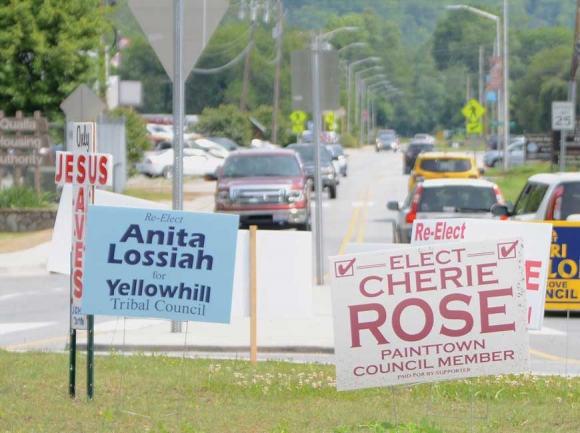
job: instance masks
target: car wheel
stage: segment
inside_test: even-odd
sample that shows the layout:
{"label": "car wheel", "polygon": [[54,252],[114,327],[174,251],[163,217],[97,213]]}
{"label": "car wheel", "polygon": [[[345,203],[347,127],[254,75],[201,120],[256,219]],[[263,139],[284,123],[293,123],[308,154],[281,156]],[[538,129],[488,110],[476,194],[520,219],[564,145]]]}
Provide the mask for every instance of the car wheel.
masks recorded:
{"label": "car wheel", "polygon": [[496,168],[500,168],[502,165],[502,161],[501,159],[497,159],[492,163],[492,167]]}
{"label": "car wheel", "polygon": [[342,174],[343,177],[347,177],[347,170],[344,170]]}
{"label": "car wheel", "polygon": [[172,179],[173,175],[173,170],[171,166],[167,166],[163,168],[162,172],[162,176],[167,179]]}
{"label": "car wheel", "polygon": [[337,189],[336,185],[329,187],[329,198],[332,199],[336,199],[337,195]]}

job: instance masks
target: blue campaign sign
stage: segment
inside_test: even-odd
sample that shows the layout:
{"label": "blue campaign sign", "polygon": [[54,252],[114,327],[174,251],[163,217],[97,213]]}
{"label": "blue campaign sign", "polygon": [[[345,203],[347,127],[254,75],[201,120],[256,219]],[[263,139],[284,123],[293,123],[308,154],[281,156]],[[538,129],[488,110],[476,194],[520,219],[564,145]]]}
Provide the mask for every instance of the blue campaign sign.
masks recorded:
{"label": "blue campaign sign", "polygon": [[546,292],[546,310],[580,310],[580,223],[576,222],[565,222],[553,221],[552,241],[550,255],[550,263],[548,269],[548,286]]}
{"label": "blue campaign sign", "polygon": [[238,216],[221,214],[100,206],[89,206],[83,278],[83,297],[82,314],[162,318],[180,321],[193,321],[229,323],[230,319],[238,226]]}

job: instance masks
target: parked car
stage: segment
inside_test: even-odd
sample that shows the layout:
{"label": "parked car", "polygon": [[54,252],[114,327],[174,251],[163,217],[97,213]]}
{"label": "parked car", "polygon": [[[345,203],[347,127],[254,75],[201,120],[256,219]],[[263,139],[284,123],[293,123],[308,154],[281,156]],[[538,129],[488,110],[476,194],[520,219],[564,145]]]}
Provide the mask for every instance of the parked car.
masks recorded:
{"label": "parked car", "polygon": [[166,125],[150,123],[146,125],[147,135],[150,140],[154,145],[158,143],[163,141],[167,141],[171,142],[174,136],[172,127],[170,125]]}
{"label": "parked car", "polygon": [[[335,199],[337,195],[337,187],[339,183],[339,179],[332,161],[332,156],[326,147],[322,146],[320,148],[320,171],[323,188],[327,190],[330,198]],[[306,175],[311,181],[312,186],[314,187],[315,181],[315,162],[314,147],[312,144],[304,143],[295,143],[287,146],[286,148],[295,151],[298,155],[303,165]]]}
{"label": "parked car", "polygon": [[403,174],[409,174],[412,170],[415,165],[415,162],[418,155],[424,152],[434,151],[435,147],[433,143],[422,141],[411,141],[408,145],[406,150],[403,155],[403,161],[404,165]]}
{"label": "parked car", "polygon": [[531,176],[527,181],[519,195],[513,207],[506,205],[495,205],[492,210],[494,215],[515,220],[558,220],[562,221],[571,220],[580,221],[580,173],[576,172],[566,173],[544,173]]}
{"label": "parked car", "polygon": [[237,143],[230,139],[225,137],[204,137],[208,140],[212,141],[225,148],[229,152],[241,149],[241,148]]}
{"label": "parked car", "polygon": [[348,155],[344,151],[343,145],[337,143],[333,144],[325,145],[332,155],[333,160],[338,161],[339,168],[341,176],[347,177],[348,171]]}
{"label": "parked car", "polygon": [[382,150],[391,150],[395,152],[399,150],[399,138],[394,130],[378,130],[376,141],[375,148],[378,153]]}
{"label": "parked car", "polygon": [[[185,140],[183,143],[183,149],[195,149],[203,151],[211,155],[216,158],[224,158],[228,155],[230,151],[220,144],[214,141],[204,138],[200,138],[195,140]],[[173,149],[173,143],[169,141],[163,141],[156,144],[153,150],[158,151],[169,149]]]}
{"label": "parked car", "polygon": [[295,151],[283,149],[244,149],[230,153],[224,161],[223,167],[217,175],[209,175],[205,178],[217,180],[215,198],[215,212],[222,213],[236,214],[240,216],[240,227],[244,228],[250,225],[267,226],[283,226],[294,227],[301,231],[310,230],[311,221],[310,200],[309,195],[311,186]]}
{"label": "parked car", "polygon": [[414,135],[413,141],[421,141],[430,143],[435,144],[435,137],[425,133],[419,133]]}
{"label": "parked car", "polygon": [[[518,138],[509,144],[507,149],[508,151],[508,162],[509,166],[521,165],[525,163],[525,146],[526,142],[525,138]],[[484,158],[484,165],[487,167],[499,167],[503,166],[503,149],[499,150],[491,150],[485,153]]]}
{"label": "parked car", "polygon": [[476,162],[473,156],[469,154],[465,154],[441,152],[420,153],[417,158],[409,179],[408,190],[412,190],[416,183],[427,179],[450,178],[471,178],[475,179],[480,178],[484,171],[478,169]]}
{"label": "parked car", "polygon": [[[203,176],[209,173],[214,173],[220,169],[224,159],[217,158],[203,150],[191,148],[183,148],[183,174],[187,176]],[[136,164],[136,168],[139,172],[149,176],[162,176],[168,179],[173,177],[174,152],[172,148],[162,150],[146,152],[141,162]]]}
{"label": "parked car", "polygon": [[452,218],[482,218],[493,219],[492,207],[497,204],[503,204],[504,200],[499,188],[495,183],[481,179],[431,179],[416,184],[403,203],[392,201],[387,202],[387,209],[398,212],[396,225],[397,243],[410,243],[413,221],[417,219]]}

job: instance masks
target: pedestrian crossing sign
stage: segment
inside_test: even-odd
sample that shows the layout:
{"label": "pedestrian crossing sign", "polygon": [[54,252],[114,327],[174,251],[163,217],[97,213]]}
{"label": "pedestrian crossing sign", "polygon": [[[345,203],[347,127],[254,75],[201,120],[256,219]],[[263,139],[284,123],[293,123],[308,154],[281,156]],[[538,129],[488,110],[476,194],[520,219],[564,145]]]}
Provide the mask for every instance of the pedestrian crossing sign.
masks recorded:
{"label": "pedestrian crossing sign", "polygon": [[467,134],[481,134],[483,131],[483,124],[480,122],[469,122],[471,123],[467,123],[466,130]]}
{"label": "pedestrian crossing sign", "polygon": [[485,109],[476,99],[471,99],[463,108],[461,112],[468,121],[470,123],[476,123],[485,113]]}

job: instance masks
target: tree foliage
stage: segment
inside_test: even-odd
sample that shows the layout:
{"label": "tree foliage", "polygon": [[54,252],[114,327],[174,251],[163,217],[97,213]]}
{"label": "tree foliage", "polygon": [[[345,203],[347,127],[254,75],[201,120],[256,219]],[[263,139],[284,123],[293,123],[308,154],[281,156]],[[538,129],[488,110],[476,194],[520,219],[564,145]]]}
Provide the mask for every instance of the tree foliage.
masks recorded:
{"label": "tree foliage", "polygon": [[251,124],[246,113],[240,112],[236,105],[222,105],[216,108],[209,107],[204,109],[199,120],[195,126],[196,131],[209,136],[224,137],[229,138],[241,145],[248,146],[252,137],[252,129]]}
{"label": "tree foliage", "polygon": [[67,1],[47,0],[21,0],[15,1],[1,0],[0,5],[0,57],[2,61],[0,68],[0,108],[7,113],[13,113],[17,110],[22,110],[27,114],[39,109],[45,116],[52,118],[63,116],[58,105],[81,83],[93,84],[103,77],[104,69],[98,59],[100,43],[99,38],[106,28],[106,22],[103,17],[104,10],[100,5],[100,0]]}
{"label": "tree foliage", "polygon": [[135,174],[134,164],[140,162],[143,156],[144,152],[150,149],[151,143],[147,136],[146,123],[139,114],[128,108],[124,107],[120,107],[108,113],[113,117],[119,117],[124,118],[126,131],[126,145],[127,165],[129,168],[129,174]]}

